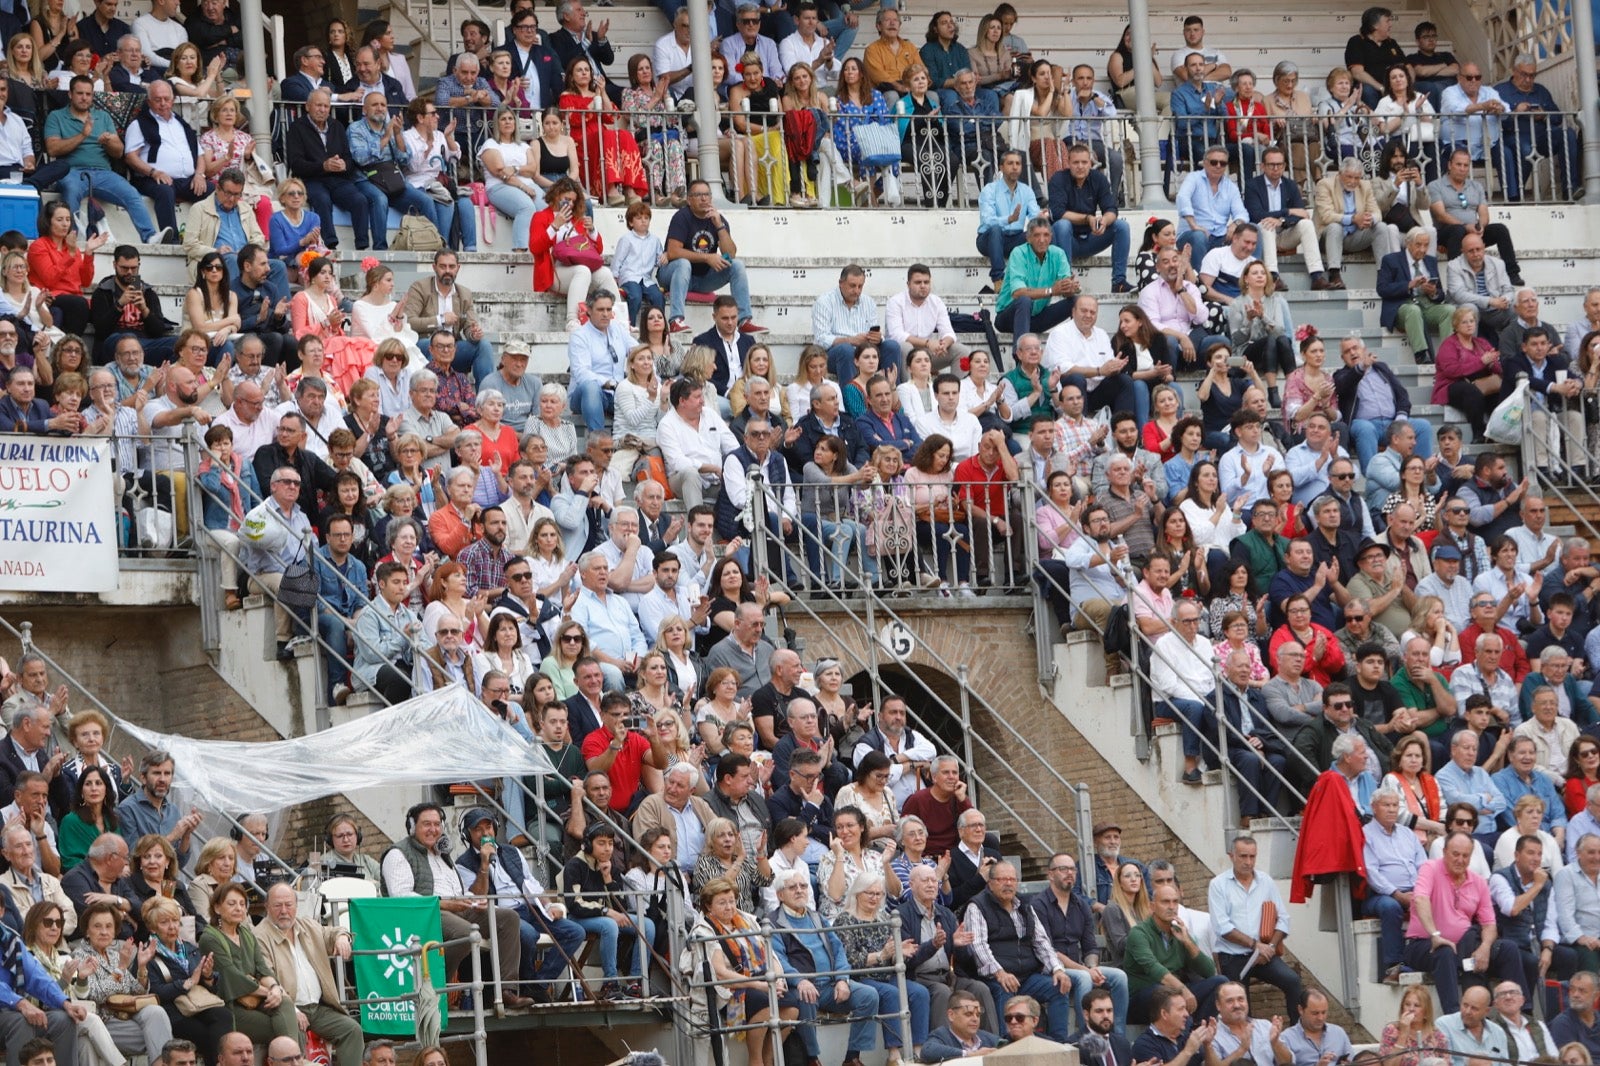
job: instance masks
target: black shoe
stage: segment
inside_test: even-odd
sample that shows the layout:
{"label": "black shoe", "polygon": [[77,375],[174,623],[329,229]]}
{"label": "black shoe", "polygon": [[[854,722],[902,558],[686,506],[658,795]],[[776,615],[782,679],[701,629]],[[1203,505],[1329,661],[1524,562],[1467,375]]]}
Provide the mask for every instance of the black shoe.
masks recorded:
{"label": "black shoe", "polygon": [[1520,287],[1524,285],[1523,279],[1519,272],[1508,274],[1508,279],[1512,285]]}
{"label": "black shoe", "polygon": [[1268,388],[1268,394],[1269,406],[1273,408],[1277,408],[1281,407],[1281,399],[1278,387],[1274,386]]}
{"label": "black shoe", "polygon": [[1181,779],[1183,784],[1197,786],[1202,784],[1202,772],[1198,769],[1192,769],[1184,773]]}
{"label": "black shoe", "polygon": [[977,291],[981,295],[990,295],[995,293],[996,291],[992,282],[985,285]]}
{"label": "black shoe", "polygon": [[276,657],[277,661],[284,662],[292,660],[295,656],[293,651],[289,647],[288,642],[278,642],[276,646]]}
{"label": "black shoe", "polygon": [[1134,290],[1132,285],[1126,281],[1114,282],[1111,290],[1113,294],[1123,294],[1132,293]]}

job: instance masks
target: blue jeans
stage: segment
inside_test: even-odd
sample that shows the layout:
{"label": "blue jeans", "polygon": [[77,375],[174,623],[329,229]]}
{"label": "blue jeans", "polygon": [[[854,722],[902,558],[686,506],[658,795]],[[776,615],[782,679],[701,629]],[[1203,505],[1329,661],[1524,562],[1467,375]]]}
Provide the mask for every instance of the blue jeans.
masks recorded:
{"label": "blue jeans", "polygon": [[[1380,448],[1380,444],[1393,419],[1356,419],[1352,420],[1350,429],[1361,468],[1364,471]],[[1435,447],[1433,429],[1430,423],[1423,419],[1411,419],[1410,423],[1416,432],[1415,454],[1426,458],[1433,455]]]}
{"label": "blue jeans", "polygon": [[[829,38],[835,41],[835,55],[841,59],[847,55],[861,27],[852,28],[845,26],[845,17],[841,14],[836,17],[827,18],[823,23]],[[862,14],[865,10],[873,6],[870,0],[866,2],[853,4],[853,10],[861,23],[870,22]],[[893,10],[897,8],[897,0],[882,0],[880,7],[884,10]],[[836,5],[829,5],[828,10],[839,11]]]}
{"label": "blue jeans", "polygon": [[646,300],[653,306],[665,309],[665,301],[662,291],[654,281],[634,281],[618,283],[626,302],[628,309],[628,321],[637,323],[642,305]]}
{"label": "blue jeans", "polygon": [[1401,963],[1404,945],[1404,925],[1408,914],[1402,904],[1391,896],[1370,894],[1363,902],[1362,912],[1365,917],[1378,919],[1380,923],[1380,965],[1384,971]]}
{"label": "blue jeans", "polygon": [[1223,246],[1228,243],[1227,235],[1214,236],[1198,229],[1184,231],[1177,240],[1180,253],[1185,244],[1191,248],[1191,261],[1197,270],[1205,255],[1211,249]]}
{"label": "blue jeans", "polygon": [[1110,409],[1113,414],[1124,411],[1137,412],[1139,385],[1128,373],[1119,373],[1105,376],[1092,391],[1088,388],[1086,376],[1072,372],[1061,379],[1061,384],[1071,383],[1076,385],[1085,396],[1085,413],[1092,415],[1103,409]]}
{"label": "blue jeans", "polygon": [[142,196],[127,180],[109,169],[72,169],[58,184],[62,199],[75,216],[84,199],[89,197],[121,207],[127,212],[138,233],[141,242],[148,243],[157,231]]}
{"label": "blue jeans", "polygon": [[1056,221],[1052,228],[1054,244],[1063,250],[1069,260],[1095,254],[1109,247],[1112,253],[1112,284],[1126,283],[1130,241],[1130,231],[1126,222],[1119,218],[1098,235],[1092,234],[1087,227],[1075,228],[1073,224],[1064,219]]}
{"label": "blue jeans", "polygon": [[500,184],[489,190],[489,201],[501,213],[511,217],[513,251],[527,251],[529,243],[529,234],[532,218],[543,205],[543,197],[535,199],[517,187],[505,184]]}
{"label": "blue jeans", "polygon": [[989,275],[991,283],[998,283],[1004,276],[1007,258],[1012,251],[1026,242],[1025,230],[1008,231],[1000,227],[994,227],[977,233],[976,244],[978,252],[989,259]]}
{"label": "blue jeans", "polygon": [[908,979],[906,985],[910,1030],[910,1039],[903,1033],[898,1015],[901,1008],[898,984],[872,980],[862,980],[861,983],[878,993],[884,1049],[918,1047],[925,1042],[929,1028],[930,997],[927,987]]}
{"label": "blue jeans", "polygon": [[373,247],[378,250],[387,250],[387,225],[388,199],[380,188],[363,178],[329,174],[319,178],[306,180],[307,198],[312,208],[326,224],[323,234],[324,241],[331,250],[338,247],[336,227],[332,225],[332,213],[335,205],[349,212],[358,250]]}
{"label": "blue jeans", "polygon": [[348,683],[350,653],[347,647],[347,628],[343,619],[334,612],[318,607],[317,618],[319,635],[324,646],[322,653],[326,658],[327,685],[330,691],[335,685]]}
{"label": "blue jeans", "polygon": [[[157,366],[172,359],[175,352],[175,336],[151,338],[136,335],[143,349],[145,366]],[[117,333],[109,336],[100,346],[102,358],[98,362],[109,363],[116,345],[121,338],[131,334]]]}
{"label": "blue jeans", "polygon": [[615,980],[618,976],[618,950],[620,941],[627,953],[624,968],[629,975],[642,974],[639,957],[654,940],[654,926],[650,919],[644,918],[642,929],[619,929],[615,920],[608,916],[571,919],[587,933],[600,936],[600,963],[604,980]]}
{"label": "blue jeans", "polygon": [[[175,234],[179,226],[175,208],[178,202],[193,203],[199,198],[194,195],[188,179],[175,179],[167,184],[162,184],[149,177],[137,176],[129,179],[130,185],[143,196],[149,198],[154,207],[156,224],[160,227],[172,229]],[[203,195],[209,195],[210,187],[208,183],[207,192]]]}
{"label": "blue jeans", "polygon": [[[1112,994],[1114,1009],[1114,1032],[1120,1035],[1125,1034],[1126,1019],[1128,1004],[1128,984],[1124,970],[1108,966],[1100,966],[1100,971],[1105,979],[1104,987]],[[1076,1030],[1082,1033],[1084,1025],[1081,1013],[1081,1000],[1095,985],[1086,970],[1068,970],[1068,976],[1072,983],[1070,1002]]]}
{"label": "blue jeans", "polygon": [[[1199,730],[1203,719],[1212,708],[1209,695],[1206,703],[1192,698],[1172,697],[1161,697],[1160,701],[1172,709],[1175,715],[1188,727],[1181,731],[1183,752],[1185,757],[1199,757],[1201,750]],[[1156,713],[1160,714],[1159,707]]]}
{"label": "blue jeans", "polygon": [[[828,348],[828,359],[830,372],[837,381],[847,382],[856,378],[856,366],[854,360],[856,346],[845,343],[837,343]],[[902,350],[899,343],[885,337],[876,344],[880,355],[880,370],[887,372],[888,367],[895,366],[898,380],[904,380],[906,375]]]}
{"label": "blue jeans", "polygon": [[[1047,1021],[1045,1031],[1059,1043],[1066,1043],[1068,1036],[1068,1022],[1072,1012],[1070,1000],[1058,990],[1049,974],[1038,973],[1021,980],[1017,994],[1028,995],[1040,1003]],[[1006,1003],[1013,994],[1005,991],[994,977],[983,978],[990,987],[997,1014],[1003,1015]]]}
{"label": "blue jeans", "polygon": [[795,1005],[800,1008],[799,1035],[809,1057],[820,1057],[820,1048],[814,1020],[819,1012],[848,1014],[851,1019],[848,1040],[848,1053],[856,1055],[873,1047],[874,1015],[879,1014],[880,996],[874,988],[862,982],[849,980],[847,999],[836,999],[837,981],[820,978],[812,980],[818,991],[818,999],[813,1005],[799,1001],[795,988],[798,981],[791,979],[788,992],[781,1002],[785,1006]]}
{"label": "blue jeans", "polygon": [[658,271],[659,286],[669,294],[669,321],[684,317],[686,299],[689,292],[712,293],[728,285],[737,304],[741,323],[751,319],[749,288],[744,264],[736,259],[728,260],[723,268],[698,275],[693,273],[693,265],[687,259],[673,259]]}
{"label": "blue jeans", "polygon": [[828,580],[837,584],[843,580],[841,561],[847,565],[852,545],[860,566],[869,582],[876,584],[879,578],[879,573],[876,559],[867,552],[865,540],[866,528],[862,523],[851,520],[832,522],[822,519],[820,526],[823,541],[828,547],[832,556],[827,562]]}
{"label": "blue jeans", "polygon": [[589,379],[572,388],[569,405],[572,412],[581,415],[589,432],[594,432],[605,429],[606,424],[606,416],[614,411],[614,393],[604,389],[601,380]]}
{"label": "blue jeans", "polygon": [[[521,976],[525,979],[535,979],[541,982],[550,982],[560,978],[570,959],[575,958],[586,938],[586,932],[580,924],[570,919],[546,920],[525,903],[520,903],[514,908],[521,921]],[[535,966],[540,932],[547,932],[558,945],[546,951],[543,959]]]}
{"label": "blue jeans", "polygon": [[[486,337],[473,341],[458,335],[455,354],[452,361],[452,369],[464,373],[470,370],[476,384],[494,372],[496,368],[496,352]],[[425,347],[427,342],[424,337],[423,342]]]}
{"label": "blue jeans", "polygon": [[[268,276],[262,287],[270,294],[270,303],[275,306],[280,300],[288,300],[291,294],[287,277],[286,265],[281,259],[269,258]],[[237,255],[224,253],[223,260],[230,287],[238,280],[239,275],[238,270]]]}

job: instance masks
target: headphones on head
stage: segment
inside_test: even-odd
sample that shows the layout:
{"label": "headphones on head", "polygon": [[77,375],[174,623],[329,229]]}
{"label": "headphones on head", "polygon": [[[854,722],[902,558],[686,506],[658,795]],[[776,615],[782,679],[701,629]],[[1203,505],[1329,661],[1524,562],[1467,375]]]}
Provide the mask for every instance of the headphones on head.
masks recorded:
{"label": "headphones on head", "polygon": [[332,829],[342,821],[349,821],[356,830],[356,842],[358,847],[364,843],[364,836],[358,821],[348,814],[340,813],[331,817],[325,825],[324,838],[325,847],[329,850],[334,850],[335,846],[332,837]]}
{"label": "headphones on head", "polygon": [[445,816],[444,808],[439,804],[431,801],[424,801],[413,805],[405,814],[405,829],[408,836],[414,834],[418,820],[421,814],[431,810],[439,813],[442,820]]}
{"label": "headphones on head", "polygon": [[[246,834],[242,823],[257,812],[247,812],[239,817],[234,824],[230,825],[229,832],[229,837],[236,843],[242,842]],[[266,844],[264,839],[257,838],[257,843],[262,844]]]}
{"label": "headphones on head", "polygon": [[593,841],[603,835],[611,838],[615,841],[615,832],[610,825],[604,822],[596,822],[588,827],[585,831],[582,846],[583,853],[587,855],[593,855]]}
{"label": "headphones on head", "polygon": [[476,849],[480,842],[473,839],[473,829],[487,821],[493,827],[495,820],[492,812],[482,807],[475,807],[466,811],[462,816],[459,822],[459,834],[466,847]]}

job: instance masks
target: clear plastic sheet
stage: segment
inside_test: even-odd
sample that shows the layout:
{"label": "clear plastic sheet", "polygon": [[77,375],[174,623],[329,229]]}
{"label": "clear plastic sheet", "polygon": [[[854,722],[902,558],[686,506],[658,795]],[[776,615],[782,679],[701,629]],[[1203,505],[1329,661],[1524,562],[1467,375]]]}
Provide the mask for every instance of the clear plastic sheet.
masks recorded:
{"label": "clear plastic sheet", "polygon": [[175,761],[174,789],[185,806],[230,813],[280,809],[354,789],[400,785],[426,785],[495,777],[554,773],[543,751],[527,743],[463,687],[452,685],[325,731],[298,738],[265,743],[200,740],[156,732],[121,720],[118,727],[149,747],[170,751]]}

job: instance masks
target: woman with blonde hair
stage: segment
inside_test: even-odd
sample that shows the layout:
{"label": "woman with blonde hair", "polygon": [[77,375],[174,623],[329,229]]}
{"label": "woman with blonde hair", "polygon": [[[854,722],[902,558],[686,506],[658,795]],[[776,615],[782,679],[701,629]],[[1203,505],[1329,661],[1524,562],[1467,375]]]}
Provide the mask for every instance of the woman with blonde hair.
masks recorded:
{"label": "woman with blonde hair", "polygon": [[196,875],[188,885],[188,896],[195,913],[209,921],[211,896],[220,885],[231,882],[237,874],[237,851],[234,843],[228,836],[220,835],[211,838],[204,844],[195,863]]}
{"label": "woman with blonde hair", "polygon": [[255,148],[254,138],[240,126],[240,103],[236,97],[222,96],[211,101],[208,108],[209,126],[198,138],[199,157],[208,180],[215,181],[222,171],[231,167],[246,171],[252,164]]}
{"label": "woman with blonde hair", "polygon": [[1100,916],[1106,941],[1105,960],[1113,964],[1120,963],[1129,932],[1136,925],[1151,916],[1152,910],[1143,869],[1135,862],[1121,862],[1118,867],[1110,889],[1110,900]]}
{"label": "woman with blonde hair", "polygon": [[300,256],[307,252],[323,252],[327,250],[321,230],[323,219],[308,205],[306,185],[299,178],[291,176],[278,186],[276,200],[281,207],[271,217],[268,229],[270,255],[284,261],[291,282],[297,281],[301,276]]}
{"label": "woman with blonde hair", "polygon": [[1428,1061],[1441,1062],[1449,1059],[1450,1043],[1447,1034],[1435,1027],[1433,998],[1426,987],[1412,984],[1402,995],[1397,1020],[1384,1025],[1380,1039],[1380,1056],[1394,1066],[1430,1066]]}
{"label": "woman with blonde hair", "polygon": [[704,663],[696,653],[689,621],[679,615],[669,614],[659,621],[654,651],[664,656],[667,667],[669,688],[682,700],[685,710],[692,705],[706,672]]}
{"label": "woman with blonde hair", "polygon": [[810,412],[812,390],[829,382],[827,350],[818,345],[809,342],[801,349],[794,378],[783,388],[787,414],[796,422]]}
{"label": "woman with blonde hair", "polygon": [[[641,344],[628,354],[623,382],[619,382],[615,391],[613,428],[615,449],[607,468],[625,483],[634,480],[636,466],[645,455],[659,455],[658,429],[661,419],[670,408],[670,391],[666,383],[657,376],[657,357],[649,344]],[[646,312],[661,316],[660,308],[649,307]]]}
{"label": "woman with blonde hair", "polygon": [[512,251],[527,251],[531,221],[544,202],[544,189],[538,172],[538,160],[518,135],[519,120],[515,110],[502,107],[495,111],[490,124],[491,136],[486,138],[478,149],[478,158],[484,174],[486,190],[491,204],[500,214],[511,218]]}
{"label": "woman with blonde hair", "polygon": [[[653,720],[661,715],[674,713],[680,704],[670,689],[668,669],[665,656],[651,649],[638,660],[636,671],[636,687],[626,695],[634,712],[644,719]],[[687,730],[683,741],[687,745]]]}
{"label": "woman with blonde hair", "polygon": [[[783,134],[782,99],[783,89],[775,79],[766,75],[759,53],[747,50],[739,61],[738,79],[729,88],[728,102],[733,124],[734,183],[736,199],[748,205],[763,206],[784,206],[789,196],[788,184],[784,179],[789,166]],[[795,206],[810,206],[810,199],[803,197]]]}
{"label": "woman with blonde hair", "polygon": [[194,129],[199,129],[206,124],[204,120],[209,117],[209,106],[224,88],[222,77],[225,61],[219,53],[208,65],[203,62],[203,54],[194,42],[186,41],[174,48],[165,76],[174,90],[176,114]]}
{"label": "woman with blonde hair", "polygon": [[1430,663],[1435,670],[1447,670],[1461,663],[1462,656],[1458,633],[1446,616],[1443,601],[1437,596],[1425,595],[1417,598],[1412,611],[1411,626],[1400,637],[1400,647],[1405,647],[1413,637],[1422,637],[1430,642]]}
{"label": "woman with blonde hair", "polygon": [[577,693],[574,671],[576,661],[590,654],[589,638],[581,623],[568,619],[558,627],[552,641],[551,653],[543,658],[539,671],[551,679],[555,688],[557,699],[564,701]]}
{"label": "woman with blonde hair", "polygon": [[560,528],[552,517],[546,516],[536,520],[530,533],[528,559],[533,570],[533,581],[541,599],[560,598],[570,589],[577,572],[576,562],[567,560]]}
{"label": "woman with blonde hair", "polygon": [[[796,61],[788,70],[780,103],[783,114],[782,126],[785,152],[787,158],[790,204],[801,208],[816,207],[820,202],[817,195],[820,155],[827,141],[824,125],[829,104],[827,95],[818,86],[816,76],[809,63]],[[831,182],[822,186],[824,199],[831,197]]]}

